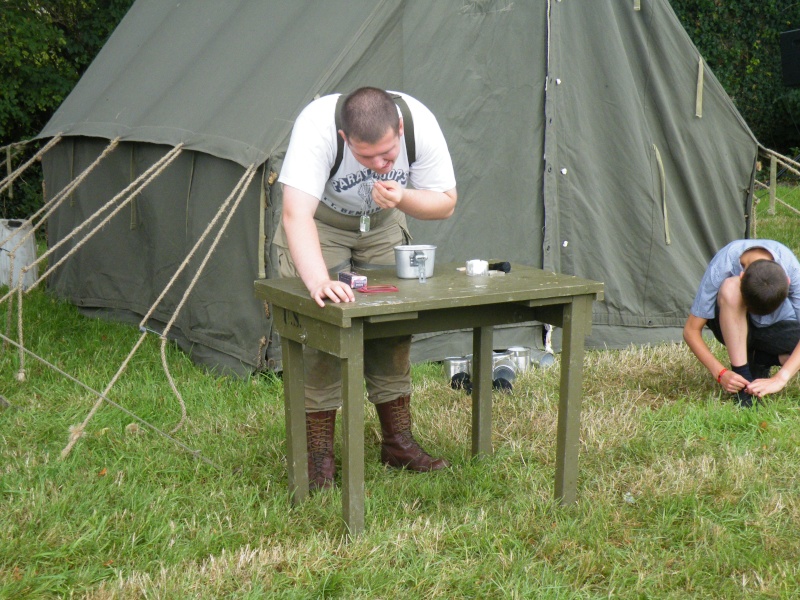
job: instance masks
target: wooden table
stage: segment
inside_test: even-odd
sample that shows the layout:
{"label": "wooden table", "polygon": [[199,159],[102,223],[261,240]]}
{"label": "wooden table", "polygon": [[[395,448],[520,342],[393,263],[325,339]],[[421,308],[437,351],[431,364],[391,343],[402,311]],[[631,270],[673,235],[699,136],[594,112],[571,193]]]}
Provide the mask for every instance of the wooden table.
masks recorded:
{"label": "wooden table", "polygon": [[397,279],[394,268],[367,272],[369,285],[395,284],[399,292],[372,294],[355,293],[355,303],[330,303],[322,309],[312,300],[300,279],[275,279],[255,281],[255,296],[272,303],[273,327],[281,336],[287,437],[288,483],[293,502],[298,504],[308,496],[308,483],[302,347],[303,343],[340,358],[342,370],[343,430],[342,482],[343,518],[351,536],[364,529],[364,427],[363,340],[419,333],[472,328],[473,332],[472,455],[491,454],[491,425],[493,326],[538,321],[563,328],[556,456],[555,495],[563,504],[576,500],[584,338],[591,328],[591,303],[603,295],[603,283],[514,264],[510,273],[500,276],[469,276],[455,269],[464,263],[435,265],[434,276],[422,283],[415,279]]}

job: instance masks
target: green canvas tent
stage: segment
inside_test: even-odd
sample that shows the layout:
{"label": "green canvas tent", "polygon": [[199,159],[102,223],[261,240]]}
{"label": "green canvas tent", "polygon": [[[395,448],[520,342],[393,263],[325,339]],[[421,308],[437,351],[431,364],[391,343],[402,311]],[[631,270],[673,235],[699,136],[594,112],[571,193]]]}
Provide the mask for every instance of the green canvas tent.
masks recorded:
{"label": "green canvas tent", "polygon": [[[269,244],[281,210],[281,188],[275,181],[295,116],[315,96],[371,85],[407,92],[421,100],[437,115],[453,156],[460,195],[455,215],[445,222],[410,222],[415,242],[437,244],[437,264],[477,258],[509,260],[605,282],[605,299],[594,306],[591,345],[613,347],[678,338],[705,265],[718,247],[747,234],[758,143],[682,28],[666,0],[256,0],[137,0],[87,72],[41,133],[40,138],[64,137],[43,159],[47,191],[55,193],[77,177],[118,137],[120,142],[48,221],[50,244],[60,240],[175,146],[182,153],[50,277],[50,289],[86,310],[120,317],[145,314],[250,164],[259,170],[179,316],[173,334],[195,359],[226,371],[246,372],[279,359],[279,342],[271,332],[269,310],[253,296],[253,279],[276,275]],[[414,339],[413,359],[437,359],[469,351],[469,336],[453,332]],[[169,321],[200,260],[196,256],[154,313],[154,323]],[[541,327],[508,328],[496,333],[497,345],[541,345]]]}

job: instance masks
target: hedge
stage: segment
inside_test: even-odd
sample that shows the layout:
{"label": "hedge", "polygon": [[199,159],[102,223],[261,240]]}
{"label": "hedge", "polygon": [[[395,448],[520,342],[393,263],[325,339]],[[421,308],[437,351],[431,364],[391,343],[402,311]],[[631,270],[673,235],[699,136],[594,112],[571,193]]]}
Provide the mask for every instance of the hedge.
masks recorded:
{"label": "hedge", "polygon": [[784,86],[781,62],[780,33],[800,28],[800,2],[792,0],[670,0],[676,14],[708,65],[723,85],[755,135],[763,145],[785,154],[797,154],[800,143],[800,90]]}

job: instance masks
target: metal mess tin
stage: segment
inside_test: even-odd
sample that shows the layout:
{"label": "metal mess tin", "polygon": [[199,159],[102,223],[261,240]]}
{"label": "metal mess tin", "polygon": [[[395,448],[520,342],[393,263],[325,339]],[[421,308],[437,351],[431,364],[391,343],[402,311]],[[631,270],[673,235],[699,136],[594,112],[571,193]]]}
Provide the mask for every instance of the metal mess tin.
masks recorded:
{"label": "metal mess tin", "polygon": [[418,278],[421,283],[424,283],[427,278],[433,276],[434,268],[436,246],[430,245],[403,245],[394,247],[396,264],[397,277],[403,279],[413,279]]}

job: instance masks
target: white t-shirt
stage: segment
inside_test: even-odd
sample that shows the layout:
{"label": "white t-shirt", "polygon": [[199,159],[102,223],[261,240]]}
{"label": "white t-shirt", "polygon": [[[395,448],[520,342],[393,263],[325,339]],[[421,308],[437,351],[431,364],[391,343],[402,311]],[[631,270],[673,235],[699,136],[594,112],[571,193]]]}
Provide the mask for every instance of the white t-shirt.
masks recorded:
{"label": "white t-shirt", "polygon": [[345,143],[341,165],[332,178],[328,179],[336,157],[338,135],[335,125],[335,107],[339,95],[330,95],[319,98],[304,108],[295,122],[279,179],[281,183],[296,188],[317,198],[335,211],[348,215],[371,214],[381,209],[371,200],[372,185],[376,179],[393,179],[403,187],[442,192],[448,191],[456,186],[454,171],[444,136],[433,114],[421,103],[408,95],[400,94],[406,100],[413,118],[416,148],[416,160],[409,170],[404,136],[401,142],[401,149],[393,168],[389,173],[379,174],[359,163]]}

